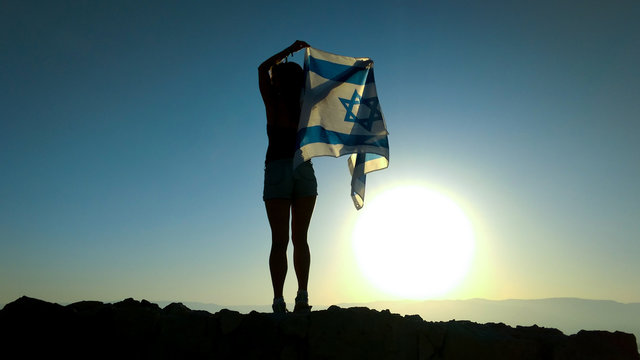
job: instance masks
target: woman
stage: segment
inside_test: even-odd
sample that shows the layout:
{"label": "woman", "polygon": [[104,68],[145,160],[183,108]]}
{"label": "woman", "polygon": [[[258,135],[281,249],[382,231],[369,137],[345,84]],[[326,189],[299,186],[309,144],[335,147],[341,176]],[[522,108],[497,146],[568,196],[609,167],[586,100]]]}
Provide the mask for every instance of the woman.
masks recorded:
{"label": "woman", "polygon": [[270,271],[274,294],[273,307],[274,313],[282,314],[287,312],[286,305],[283,296],[283,288],[287,270],[287,248],[289,240],[289,217],[291,213],[291,238],[294,248],[294,266],[298,284],[298,291],[295,300],[294,312],[309,312],[311,308],[308,303],[307,287],[310,263],[310,253],[307,241],[307,232],[317,196],[317,185],[312,165],[309,161],[302,164],[294,170],[292,165],[301,106],[300,102],[304,81],[304,74],[300,66],[295,63],[282,62],[290,54],[310,46],[306,42],[296,41],[292,45],[263,62],[259,67],[259,87],[266,108],[268,144],[265,163],[265,173],[263,197],[272,235],[272,242],[269,260]]}

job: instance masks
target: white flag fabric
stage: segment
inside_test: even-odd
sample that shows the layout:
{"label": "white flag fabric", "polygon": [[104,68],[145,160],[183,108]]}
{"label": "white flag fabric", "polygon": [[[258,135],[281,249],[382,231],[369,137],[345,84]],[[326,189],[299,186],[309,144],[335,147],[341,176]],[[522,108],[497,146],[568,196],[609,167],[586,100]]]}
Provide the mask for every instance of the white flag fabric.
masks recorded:
{"label": "white flag fabric", "polygon": [[373,171],[387,168],[389,163],[388,133],[377,95],[373,71],[373,62],[367,58],[356,58],[337,55],[312,48],[306,48],[304,68],[306,78],[304,92],[302,98],[301,114],[297,137],[297,148],[294,158],[294,167],[314,157],[321,156],[338,157],[349,154],[348,165],[352,178],[351,183],[351,194],[355,207],[359,210],[364,204],[366,174]]}

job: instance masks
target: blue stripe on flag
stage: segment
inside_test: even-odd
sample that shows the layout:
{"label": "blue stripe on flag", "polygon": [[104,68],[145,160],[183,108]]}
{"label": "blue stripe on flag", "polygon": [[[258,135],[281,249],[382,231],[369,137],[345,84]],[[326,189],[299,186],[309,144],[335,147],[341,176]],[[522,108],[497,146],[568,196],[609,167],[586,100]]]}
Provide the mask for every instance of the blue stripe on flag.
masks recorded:
{"label": "blue stripe on flag", "polygon": [[366,83],[373,83],[374,81],[373,72],[366,68],[344,65],[335,63],[310,56],[309,59],[309,70],[312,71],[322,77],[334,81],[341,82],[345,82],[357,85],[362,85]]}
{"label": "blue stripe on flag", "polygon": [[385,136],[355,135],[336,132],[327,130],[320,126],[313,126],[301,129],[300,129],[297,136],[298,148],[300,148],[308,144],[317,143],[323,143],[335,145],[340,144],[347,146],[369,145],[379,147],[388,148],[388,138]]}
{"label": "blue stripe on flag", "polygon": [[366,152],[364,161],[366,162],[374,160],[380,158],[385,157],[383,156],[378,154],[372,153],[367,153]]}
{"label": "blue stripe on flag", "polygon": [[357,166],[376,159],[384,157],[384,156],[378,154],[372,153],[358,153],[357,158],[356,156],[356,161],[355,165]]}

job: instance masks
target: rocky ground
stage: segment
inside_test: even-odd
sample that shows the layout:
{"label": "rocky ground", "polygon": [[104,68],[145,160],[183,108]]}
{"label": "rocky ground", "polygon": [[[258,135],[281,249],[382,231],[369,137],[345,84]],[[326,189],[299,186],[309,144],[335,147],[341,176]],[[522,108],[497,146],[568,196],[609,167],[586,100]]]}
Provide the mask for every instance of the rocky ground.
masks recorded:
{"label": "rocky ground", "polygon": [[416,315],[406,316],[363,308],[341,308],[333,306],[328,309],[304,315],[289,314],[283,318],[276,318],[271,314],[253,312],[246,314],[225,310],[214,313],[191,310],[177,302],[162,308],[150,302],[129,299],[113,304],[91,301],[84,301],[64,306],[26,297],[22,297],[0,309],[0,351],[4,354],[16,354],[15,358],[106,358],[165,359],[169,358],[246,359],[599,359],[640,359],[634,335],[620,332],[584,331],[568,336],[555,329],[536,327],[512,327],[502,324],[479,324],[468,321],[428,322]]}

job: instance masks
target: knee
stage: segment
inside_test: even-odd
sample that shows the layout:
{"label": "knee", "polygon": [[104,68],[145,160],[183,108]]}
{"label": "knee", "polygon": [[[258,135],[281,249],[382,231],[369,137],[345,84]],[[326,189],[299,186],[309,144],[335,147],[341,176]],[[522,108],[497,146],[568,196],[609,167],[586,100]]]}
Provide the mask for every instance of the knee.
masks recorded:
{"label": "knee", "polygon": [[303,246],[301,247],[308,246],[307,239],[307,235],[306,233],[304,234],[293,234],[292,238],[292,242],[294,247],[298,247]]}
{"label": "knee", "polygon": [[271,248],[272,252],[286,252],[288,245],[288,236],[275,237],[275,235],[272,239],[272,243]]}

